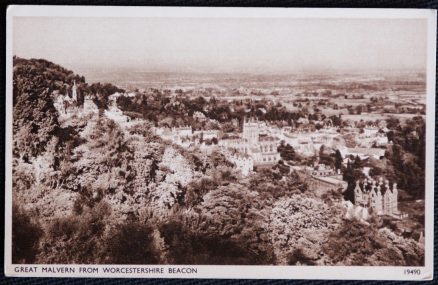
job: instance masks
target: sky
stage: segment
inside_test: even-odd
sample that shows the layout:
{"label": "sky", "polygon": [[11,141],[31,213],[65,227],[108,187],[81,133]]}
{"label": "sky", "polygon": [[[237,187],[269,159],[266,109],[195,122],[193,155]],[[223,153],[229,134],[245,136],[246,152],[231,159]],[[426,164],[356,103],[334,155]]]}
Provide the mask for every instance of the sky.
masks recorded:
{"label": "sky", "polygon": [[79,73],[88,69],[105,70],[130,69],[138,71],[161,72],[200,72],[227,73],[238,72],[261,73],[292,73],[300,71],[324,70],[341,71],[352,70],[356,71],[382,69],[425,69],[427,58],[427,24],[425,19],[342,19],[226,18],[87,18],[15,17],[13,23],[13,53],[19,57],[47,59]]}

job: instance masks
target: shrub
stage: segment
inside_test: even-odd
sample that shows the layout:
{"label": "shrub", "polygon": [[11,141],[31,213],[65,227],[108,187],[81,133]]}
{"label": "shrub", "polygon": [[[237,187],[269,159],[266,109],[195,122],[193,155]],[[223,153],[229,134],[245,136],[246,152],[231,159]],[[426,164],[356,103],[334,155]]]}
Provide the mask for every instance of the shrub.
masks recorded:
{"label": "shrub", "polygon": [[38,252],[38,245],[43,232],[39,224],[32,221],[29,215],[17,206],[17,205],[13,205],[12,230],[12,263],[22,263],[26,264],[33,263]]}
{"label": "shrub", "polygon": [[193,233],[186,229],[178,223],[172,222],[161,226],[160,231],[168,248],[168,255],[170,264],[195,264],[218,265],[253,265],[272,264],[272,260],[269,259],[270,254],[257,252],[249,249],[244,241],[235,240],[224,236]]}
{"label": "shrub", "polygon": [[154,246],[153,230],[149,226],[136,221],[130,221],[126,224],[120,224],[110,231],[105,241],[105,253],[106,257],[103,263],[114,264],[155,264],[159,263],[159,255]]}

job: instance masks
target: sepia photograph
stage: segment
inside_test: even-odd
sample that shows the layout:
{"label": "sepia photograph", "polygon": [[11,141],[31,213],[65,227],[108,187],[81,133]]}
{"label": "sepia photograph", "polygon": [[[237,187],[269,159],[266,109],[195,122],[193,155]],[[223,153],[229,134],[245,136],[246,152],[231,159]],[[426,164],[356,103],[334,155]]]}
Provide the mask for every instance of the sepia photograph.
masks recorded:
{"label": "sepia photograph", "polygon": [[436,13],[427,10],[348,13],[339,9],[329,15],[325,9],[297,9],[133,8],[124,10],[96,8],[82,14],[80,7],[14,7],[8,13],[8,75],[7,110],[9,114],[6,168],[6,273],[16,276],[60,274],[64,276],[121,276],[133,273],[140,277],[239,277],[239,265],[245,278],[251,277],[250,272],[268,272],[253,277],[297,278],[286,273],[300,268],[304,278],[317,278],[310,273],[326,267],[333,272],[346,267],[395,272],[390,278],[432,279],[433,223],[433,188]]}

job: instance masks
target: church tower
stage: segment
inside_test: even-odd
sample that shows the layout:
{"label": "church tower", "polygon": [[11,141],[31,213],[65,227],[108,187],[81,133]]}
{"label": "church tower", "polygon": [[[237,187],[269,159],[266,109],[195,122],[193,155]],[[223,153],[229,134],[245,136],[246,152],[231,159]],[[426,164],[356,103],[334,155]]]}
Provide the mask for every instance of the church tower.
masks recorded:
{"label": "church tower", "polygon": [[259,125],[257,121],[249,119],[251,120],[246,121],[244,118],[243,129],[243,138],[247,140],[247,141],[250,145],[257,144],[259,141]]}

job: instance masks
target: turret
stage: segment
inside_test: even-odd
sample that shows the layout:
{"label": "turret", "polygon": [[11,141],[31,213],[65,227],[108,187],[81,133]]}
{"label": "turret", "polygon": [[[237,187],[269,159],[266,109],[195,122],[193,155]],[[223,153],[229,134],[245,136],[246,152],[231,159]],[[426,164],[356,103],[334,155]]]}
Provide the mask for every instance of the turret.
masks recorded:
{"label": "turret", "polygon": [[381,188],[379,184],[376,188],[376,191],[377,195],[381,196]]}
{"label": "turret", "polygon": [[380,186],[383,185],[383,179],[381,176],[379,179],[379,184]]}

